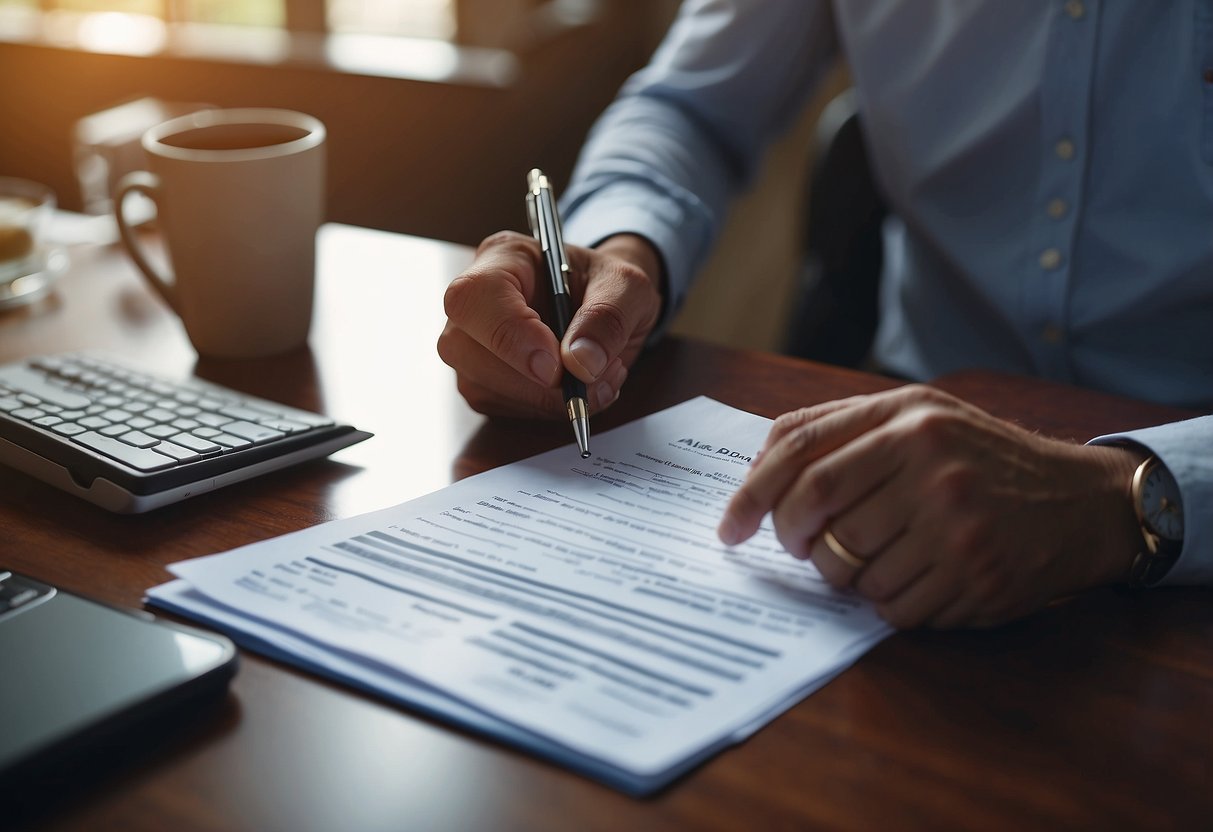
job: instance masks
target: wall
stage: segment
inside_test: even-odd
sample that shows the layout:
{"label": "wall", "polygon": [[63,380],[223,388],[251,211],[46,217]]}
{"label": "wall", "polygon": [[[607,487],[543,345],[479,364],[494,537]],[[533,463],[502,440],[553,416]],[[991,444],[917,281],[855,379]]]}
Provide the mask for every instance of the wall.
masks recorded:
{"label": "wall", "polygon": [[0,41],[0,175],[39,179],[54,188],[65,208],[80,208],[80,198],[72,167],[72,126],[80,117],[143,96],[224,106],[276,106],[310,112],[326,123],[329,135],[328,219],[471,244],[503,226],[525,228],[522,197],[526,171],[539,164],[560,184],[566,181],[585,131],[631,71],[644,63],[668,21],[668,4],[647,5],[641,0],[614,0],[598,20],[552,32],[516,53],[497,54],[513,66],[502,85],[495,78],[436,81],[339,71],[323,59],[323,44],[316,59],[249,60],[171,50],[149,56],[103,54],[56,46],[46,41]]}

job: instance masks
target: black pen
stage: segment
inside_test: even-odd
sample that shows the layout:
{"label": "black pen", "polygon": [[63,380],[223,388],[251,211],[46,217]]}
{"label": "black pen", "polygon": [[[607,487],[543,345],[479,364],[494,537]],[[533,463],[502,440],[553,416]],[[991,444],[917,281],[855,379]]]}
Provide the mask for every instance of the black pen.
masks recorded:
{"label": "black pen", "polygon": [[[560,220],[553,190],[546,176],[538,169],[533,169],[528,173],[527,211],[532,234],[540,243],[553,297],[555,316],[553,330],[558,342],[563,340],[573,312],[572,301],[568,283],[568,275],[571,270],[563,243]],[[589,430],[586,385],[565,369],[562,384],[567,410],[582,459],[591,455],[588,448]]]}

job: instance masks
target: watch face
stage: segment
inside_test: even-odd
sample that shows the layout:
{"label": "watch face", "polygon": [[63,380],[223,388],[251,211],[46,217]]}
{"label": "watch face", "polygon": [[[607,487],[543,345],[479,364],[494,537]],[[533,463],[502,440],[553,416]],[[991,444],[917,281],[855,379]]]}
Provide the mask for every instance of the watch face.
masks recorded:
{"label": "watch face", "polygon": [[1164,466],[1158,464],[1150,467],[1145,476],[1141,491],[1142,514],[1148,526],[1162,538],[1173,541],[1182,541],[1184,534],[1184,523],[1181,497],[1177,483]]}

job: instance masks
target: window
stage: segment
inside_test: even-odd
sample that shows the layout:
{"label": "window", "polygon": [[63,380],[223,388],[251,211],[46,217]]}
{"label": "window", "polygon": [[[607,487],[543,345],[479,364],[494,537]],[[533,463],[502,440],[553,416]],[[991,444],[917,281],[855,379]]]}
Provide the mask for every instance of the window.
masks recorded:
{"label": "window", "polygon": [[327,23],[329,31],[343,33],[398,35],[452,39],[456,32],[455,8],[452,0],[413,0],[407,3],[396,0],[328,0]]}
{"label": "window", "polygon": [[[604,20],[612,0],[0,0],[0,42],[33,43],[105,54],[151,56],[169,53],[244,63],[318,65],[342,72],[499,86],[510,85],[520,72],[519,55],[563,33]],[[617,3],[620,11],[645,0]]]}
{"label": "window", "polygon": [[504,32],[513,32],[535,13],[546,11],[562,16],[580,16],[586,6],[594,6],[594,0],[0,0],[0,15],[11,18],[18,15],[80,18],[84,15],[103,14],[135,15],[167,23],[191,23],[272,27],[304,31],[467,40],[462,35],[469,30],[498,40]]}
{"label": "window", "polygon": [[[280,27],[286,24],[286,12],[284,0],[167,0],[173,8],[172,19],[200,23],[269,26]],[[91,2],[103,4],[110,0],[70,0],[70,2]]]}

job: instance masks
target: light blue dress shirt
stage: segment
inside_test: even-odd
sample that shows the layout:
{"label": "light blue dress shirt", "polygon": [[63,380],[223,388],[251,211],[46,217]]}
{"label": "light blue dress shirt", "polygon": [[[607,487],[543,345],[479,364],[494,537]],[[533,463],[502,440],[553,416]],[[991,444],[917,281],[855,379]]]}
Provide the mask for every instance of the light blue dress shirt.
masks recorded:
{"label": "light blue dress shirt", "polygon": [[[1157,402],[1213,411],[1213,0],[803,0],[688,0],[649,66],[632,77],[591,133],[564,199],[568,241],[590,245],[620,231],[639,233],[658,246],[668,271],[670,309],[677,309],[721,228],[730,199],[748,182],[769,142],[799,115],[824,70],[841,50],[849,63],[877,180],[897,218],[887,224],[876,359],[891,370],[918,380],[973,366],[1036,376]],[[1164,583],[1213,583],[1213,417],[1100,438],[1134,440],[1156,452],[1180,481],[1186,513],[1185,550]]]}

